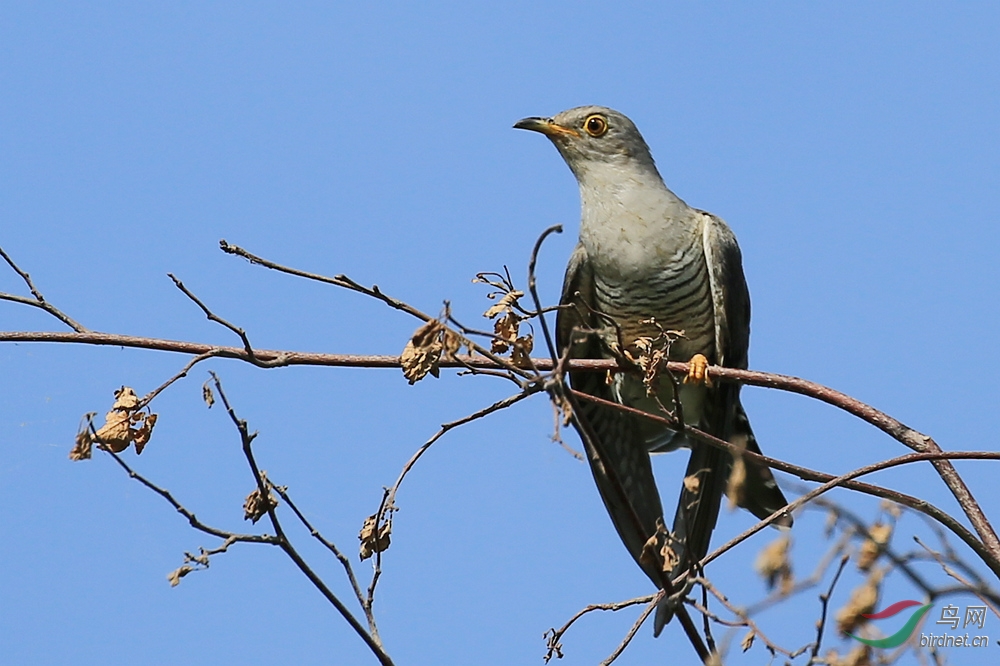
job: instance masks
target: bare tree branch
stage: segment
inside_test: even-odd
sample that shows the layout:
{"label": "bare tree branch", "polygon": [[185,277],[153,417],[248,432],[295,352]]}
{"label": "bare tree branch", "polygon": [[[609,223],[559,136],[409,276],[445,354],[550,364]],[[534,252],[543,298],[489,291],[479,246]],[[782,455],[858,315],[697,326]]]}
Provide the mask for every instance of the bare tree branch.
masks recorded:
{"label": "bare tree branch", "polygon": [[39,308],[47,312],[64,323],[78,333],[89,332],[87,328],[77,322],[57,308],[46,301],[44,297],[35,286],[28,273],[19,268],[10,256],[0,246],[0,255],[5,261],[21,278],[25,283],[33,297],[31,298],[0,292],[0,300],[5,300]]}
{"label": "bare tree branch", "polygon": [[815,643],[811,651],[811,659],[815,660],[818,656],[821,647],[828,610],[829,601],[832,595],[834,589],[849,559],[849,555],[843,555],[835,574],[826,592],[820,595],[821,609],[821,615],[817,625],[817,634]]}
{"label": "bare tree branch", "polygon": [[370,608],[366,607],[365,598],[361,590],[349,559],[343,553],[335,544],[324,537],[310,522],[292,500],[285,487],[272,484],[270,485],[279,495],[313,537],[328,549],[333,554],[343,567],[359,603],[365,612],[369,624],[369,628],[373,633],[377,633],[374,618]]}
{"label": "bare tree branch", "polygon": [[[393,662],[382,645],[377,633],[366,631],[350,611],[303,559],[288,539],[277,517],[274,504],[267,503],[267,514],[277,536],[277,544],[307,578],[335,608],[367,645],[383,666],[392,666]],[[268,497],[270,489],[266,480],[257,463],[252,450],[252,443],[258,434],[250,432],[246,421],[238,417],[227,397],[217,376],[211,372],[216,389],[227,412],[239,432],[243,451],[255,479],[258,491],[264,498]]]}
{"label": "bare tree branch", "polygon": [[[837,477],[749,451],[738,449],[732,444],[712,436],[702,431],[670,419],[572,390],[574,397],[603,405],[633,414],[642,418],[658,421],[675,428],[680,428],[706,444],[725,449],[778,470],[793,474],[805,480],[828,483],[832,480],[841,479],[835,485],[896,502],[925,514],[944,525],[971,548],[1000,577],[1000,559],[954,518],[929,502],[895,491],[870,484],[853,481],[853,472],[841,477]],[[910,454],[891,460],[898,461],[888,466],[892,466],[925,460],[950,459],[1000,460],[1000,452],[975,451],[971,452]],[[783,512],[790,512],[799,505],[794,502],[766,520],[767,525]],[[879,470],[872,469],[862,474]]]}
{"label": "bare tree branch", "polygon": [[547,664],[553,657],[560,658],[564,657],[561,651],[562,646],[560,642],[563,636],[579,619],[585,615],[598,610],[607,611],[616,611],[636,605],[643,604],[649,604],[658,595],[644,595],[644,596],[624,601],[589,605],[577,612],[562,626],[558,629],[553,628],[546,632],[544,636],[547,644],[547,652],[544,660]]}
{"label": "bare tree branch", "polygon": [[196,518],[195,514],[178,502],[169,491],[156,485],[134,470],[117,454],[105,447],[101,447],[116,463],[124,469],[130,478],[134,479],[158,495],[164,498],[179,513],[187,519],[190,526],[195,529],[210,535],[227,540],[251,543],[263,543],[275,545],[278,543],[278,537],[270,535],[240,534],[219,529],[203,523]]}

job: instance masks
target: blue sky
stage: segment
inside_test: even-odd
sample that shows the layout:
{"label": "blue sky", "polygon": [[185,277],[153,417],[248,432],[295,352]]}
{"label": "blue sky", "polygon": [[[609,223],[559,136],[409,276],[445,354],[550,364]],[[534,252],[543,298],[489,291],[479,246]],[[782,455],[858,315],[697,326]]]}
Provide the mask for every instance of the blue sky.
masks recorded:
{"label": "blue sky", "polygon": [[[510,129],[516,120],[593,102],[621,109],[641,127],[668,185],[687,202],[725,217],[739,236],[754,306],[751,367],[818,380],[876,405],[952,449],[996,449],[997,386],[1000,183],[1000,10],[988,3],[756,3],[506,3],[503,10],[429,3],[375,7],[257,3],[129,3],[6,3],[0,14],[0,242],[51,300],[91,329],[234,345],[233,335],[206,320],[164,275],[172,271],[219,314],[245,328],[257,347],[348,353],[399,353],[417,322],[360,296],[267,272],[218,252],[220,238],[286,264],[326,274],[345,273],[435,313],[447,298],[461,319],[473,323],[488,304],[473,274],[507,265],[522,284],[530,246],[543,228],[560,222],[567,232],[546,244],[538,272],[544,298],[554,302],[578,224],[577,190],[571,174],[544,138]],[[216,545],[104,458],[72,465],[66,457],[81,414],[109,409],[112,390],[125,383],[143,394],[184,365],[178,355],[122,349],[6,344],[0,346],[0,482],[6,490],[0,576],[0,643],[10,663],[172,663],[229,659],[246,663],[373,663],[360,642],[280,553],[263,547],[238,546],[172,590],[164,579],[187,551]],[[541,397],[446,435],[404,484],[376,607],[387,649],[398,663],[541,663],[542,633],[586,604],[627,598],[651,591],[615,537],[586,468],[550,442],[551,408]],[[439,427],[511,392],[497,380],[444,375],[410,387],[395,370],[257,369],[216,360],[156,400],[160,421],[148,450],[134,463],[209,523],[242,531],[242,499],[252,487],[234,430],[219,409],[205,410],[199,392],[209,367],[219,373],[240,414],[256,429],[259,461],[328,536],[353,553],[358,529],[412,451]],[[840,473],[905,451],[884,435],[824,405],[762,389],[745,389],[744,400],[765,453],[814,468]],[[636,615],[591,616],[565,638],[566,664],[595,663],[609,653]],[[765,593],[748,562],[775,534],[765,532],[708,572],[739,604]],[[819,605],[813,592],[761,620],[768,631],[789,647],[808,642]],[[921,496],[952,512],[958,508],[928,466],[884,473],[872,480]],[[807,576],[825,547],[821,515],[806,513],[793,532],[796,571]],[[693,653],[673,627],[657,640],[645,627],[619,664]],[[1000,515],[993,463],[957,464],[989,515]],[[61,329],[39,311],[0,302],[3,330]],[[303,549],[340,594],[349,596],[340,569],[299,531]],[[656,458],[665,501],[672,502],[684,455]],[[723,515],[714,543],[753,524],[744,512]],[[899,544],[927,531],[912,517],[900,525]],[[875,515],[873,500],[836,495],[865,516]],[[24,293],[17,276],[0,270],[0,291]],[[980,664],[981,654],[955,649],[950,663]],[[766,654],[759,646],[729,663],[762,663]],[[889,603],[913,590],[892,582],[882,597]],[[858,578],[851,573],[833,598],[842,603]],[[928,577],[946,582],[934,565],[924,565]],[[850,647],[830,633],[829,647]]]}

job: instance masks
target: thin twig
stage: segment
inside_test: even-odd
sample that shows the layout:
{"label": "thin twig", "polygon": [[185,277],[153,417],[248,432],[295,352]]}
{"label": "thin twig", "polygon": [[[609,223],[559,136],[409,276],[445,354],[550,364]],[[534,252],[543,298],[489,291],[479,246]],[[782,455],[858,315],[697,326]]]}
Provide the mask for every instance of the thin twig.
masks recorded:
{"label": "thin twig", "polygon": [[[449,431],[457,427],[511,406],[535,393],[541,391],[540,387],[535,386],[496,402],[491,405],[459,419],[443,424],[437,432],[424,442],[404,465],[393,486],[385,491],[375,516],[375,533],[378,534],[383,524],[387,510],[395,510],[395,498],[403,481],[416,463],[430,447]],[[368,600],[372,601],[380,570],[380,563],[381,551],[376,549],[376,572],[369,587]]]}
{"label": "thin twig", "polygon": [[178,502],[169,491],[156,485],[134,470],[117,454],[105,447],[101,447],[117,464],[123,468],[130,478],[134,479],[158,495],[162,497],[179,513],[187,519],[190,526],[197,530],[222,539],[253,543],[263,543],[275,545],[278,543],[278,537],[271,535],[240,534],[223,530],[207,525],[196,518],[195,514]]}
{"label": "thin twig", "polygon": [[838,554],[844,554],[847,547],[854,535],[852,530],[845,530],[837,541],[822,557],[809,577],[795,582],[791,589],[786,591],[780,588],[764,599],[746,608],[747,614],[752,616],[770,608],[819,584],[822,580],[826,572]]}
{"label": "thin twig", "polygon": [[390,489],[384,506],[394,506],[396,495],[401,484],[405,477],[424,453],[447,432],[457,427],[511,406],[535,393],[540,391],[540,388],[529,388],[523,392],[509,396],[473,413],[461,418],[442,425],[440,429],[423,444],[417,450],[406,463],[402,469],[396,481]]}
{"label": "thin twig", "polygon": [[[984,459],[995,460],[1000,459],[1000,453],[984,452],[934,452],[932,453],[914,453],[871,464],[833,478],[788,504],[785,510],[790,512],[828,491],[839,486],[856,489],[853,479],[882,470],[906,464],[937,459]],[[732,539],[702,559],[702,565],[712,561],[766,527],[780,516],[782,512],[776,512]],[[992,565],[988,559],[984,559],[987,565]]]}
{"label": "thin twig", "polygon": [[325,538],[310,522],[292,500],[285,487],[271,484],[272,487],[289,507],[312,536],[330,551],[342,565],[360,605],[365,609],[370,628],[374,630],[374,618],[365,608],[365,599],[359,585],[351,564],[349,560],[332,541]]}
{"label": "thin twig", "polygon": [[964,578],[959,574],[935,551],[922,542],[917,536],[913,536],[914,541],[928,552],[938,563],[947,575],[953,578],[957,581],[968,591],[980,598],[991,610],[998,617],[1000,617],[1000,612],[995,605],[995,597],[991,599],[988,594],[982,592],[990,592],[988,588],[982,591],[983,585],[976,585]]}
{"label": "thin twig", "polygon": [[87,328],[77,322],[59,309],[47,302],[42,294],[35,286],[28,273],[19,268],[10,256],[0,246],[0,255],[11,268],[22,278],[33,297],[32,299],[17,295],[0,292],[0,300],[15,302],[42,309],[79,333],[90,332]]}
{"label": "thin twig", "polygon": [[[772,642],[753,620],[741,609],[732,604],[727,597],[712,584],[706,577],[696,577],[693,582],[702,586],[710,593],[730,612],[739,618],[741,623],[753,632],[755,636],[759,637],[770,651],[780,653],[790,658],[797,656],[796,652],[789,651]],[[688,601],[701,612],[708,612],[708,609],[700,608],[698,604]]]}
{"label": "thin twig", "polygon": [[[608,666],[616,660],[625,650],[635,636],[640,627],[642,626],[652,612],[656,607],[656,603],[654,602],[647,605],[643,611],[633,624],[625,636],[616,648],[606,659],[601,662],[599,666]],[[702,662],[707,662],[708,656],[702,658]]]}
{"label": "thin twig", "polygon": [[[367,632],[350,611],[303,559],[288,539],[278,519],[273,503],[267,502],[267,513],[277,536],[279,546],[300,570],[349,624],[384,666],[392,666],[393,662],[383,647],[377,634]],[[229,402],[219,379],[214,373],[210,373],[223,405],[240,434],[243,452],[256,482],[258,491],[265,500],[269,495],[269,488],[252,452],[252,443],[257,434],[250,432],[246,421],[239,417]]]}
{"label": "thin twig", "polygon": [[140,399],[135,409],[142,409],[147,405],[164,390],[174,383],[187,375],[194,366],[203,361],[220,355],[214,350],[210,350],[194,357],[177,373]]}
{"label": "thin twig", "polygon": [[826,592],[820,595],[821,609],[821,615],[817,625],[817,635],[815,643],[811,652],[811,660],[815,660],[819,653],[821,646],[828,609],[830,599],[834,589],[850,557],[845,554],[841,559],[835,574]]}
{"label": "thin twig", "polygon": [[211,310],[172,273],[167,273],[168,277],[172,280],[175,286],[201,309],[208,319],[221,325],[233,332],[240,338],[248,355],[253,359],[253,348],[244,329],[238,327],[217,315]]}
{"label": "thin twig", "polygon": [[918,514],[918,516],[935,534],[944,552],[945,559],[960,569],[980,587],[988,587],[988,585],[982,576],[964,561],[960,559],[948,540],[944,531],[938,524],[923,514]]}
{"label": "thin twig", "polygon": [[[385,548],[375,548],[374,564],[372,578],[368,587],[365,604],[365,608],[371,611],[374,605],[374,600],[375,590],[382,573],[382,553]],[[383,489],[383,495],[378,509],[376,513],[375,530],[375,539],[378,543],[382,518],[387,508],[387,500],[389,496],[389,489]]]}
{"label": "thin twig", "polygon": [[650,603],[657,595],[646,595],[624,601],[589,605],[577,612],[559,629],[552,628],[544,635],[547,641],[548,651],[544,659],[546,663],[554,656],[562,658],[560,641],[565,633],[573,626],[575,622],[585,615],[595,611],[616,611],[636,605]]}
{"label": "thin twig", "polygon": [[[344,288],[376,299],[395,309],[399,310],[425,322],[435,320],[435,318],[398,299],[389,296],[381,291],[376,284],[369,288],[360,284],[343,274],[330,277],[281,265],[253,254],[242,248],[228,244],[225,240],[220,240],[220,248],[223,252],[245,258],[252,263],[277,271],[311,280]],[[471,348],[500,367],[505,368],[515,374],[525,378],[531,378],[527,372],[470,340]]]}
{"label": "thin twig", "polygon": [[534,303],[535,309],[539,312],[538,316],[549,353],[553,363],[557,362],[558,354],[549,330],[537,289],[537,284],[535,271],[538,254],[542,245],[548,236],[554,233],[562,233],[562,225],[554,225],[544,230],[537,240],[531,254],[528,266],[528,287]]}
{"label": "thin twig", "polygon": [[[821,497],[813,500],[809,506],[815,507],[834,512],[838,518],[853,525],[857,530],[856,535],[862,539],[870,538],[868,532],[868,523],[855,514],[845,508],[838,505],[832,501]],[[886,544],[881,546],[880,555],[884,555],[916,586],[928,596],[934,596],[934,588],[912,567],[897,553]],[[795,491],[801,493],[808,492],[808,488],[798,487]],[[928,524],[940,529],[940,525],[928,519]],[[929,519],[924,513],[919,515]]]}

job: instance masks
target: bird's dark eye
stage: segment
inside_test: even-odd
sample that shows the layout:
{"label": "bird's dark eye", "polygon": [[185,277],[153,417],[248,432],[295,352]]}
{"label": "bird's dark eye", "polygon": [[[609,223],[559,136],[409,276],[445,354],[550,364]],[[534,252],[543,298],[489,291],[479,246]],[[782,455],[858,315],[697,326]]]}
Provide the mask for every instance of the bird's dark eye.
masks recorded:
{"label": "bird's dark eye", "polygon": [[584,127],[588,134],[594,137],[599,137],[606,133],[608,128],[608,124],[606,119],[603,116],[594,114],[590,116],[585,120]]}

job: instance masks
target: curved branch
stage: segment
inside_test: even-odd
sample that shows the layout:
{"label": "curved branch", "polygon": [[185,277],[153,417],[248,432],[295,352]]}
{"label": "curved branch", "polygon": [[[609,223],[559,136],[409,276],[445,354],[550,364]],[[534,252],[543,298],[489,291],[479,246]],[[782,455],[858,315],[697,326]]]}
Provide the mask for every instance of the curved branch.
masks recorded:
{"label": "curved branch", "polygon": [[[1000,452],[928,452],[908,454],[862,467],[842,475],[834,477],[788,504],[784,510],[791,511],[838,486],[857,490],[852,479],[886,469],[915,462],[945,459],[988,460],[1000,460]],[[776,512],[729,541],[702,559],[701,564],[704,565],[712,561],[773,522],[782,512]],[[996,575],[1000,576],[1000,566],[993,557],[984,557],[984,562],[993,570]],[[983,545],[972,540],[978,546],[975,551],[983,557]],[[931,505],[923,502],[923,509]],[[921,507],[911,507],[921,512]]]}
{"label": "curved branch", "polygon": [[[390,368],[401,368],[399,356],[377,355],[352,355],[266,350],[254,350],[252,355],[242,348],[144,337],[92,332],[0,332],[0,342],[43,342],[117,346],[165,351],[194,355],[210,354],[215,356],[240,360],[258,365],[262,362],[271,367],[302,365],[318,366]],[[813,398],[844,410],[873,425],[917,452],[942,453],[940,447],[931,439],[881,411],[848,395],[817,383],[790,376],[715,366],[710,366],[707,373],[714,379],[787,391]],[[946,456],[930,456],[924,459],[931,460],[983,541],[977,551],[982,557],[983,545],[993,563],[992,568],[1000,576],[1000,543],[987,518]],[[498,364],[487,358],[459,355],[452,358],[442,358],[439,366],[448,368],[498,369]],[[566,360],[564,369],[603,371],[621,368],[615,360]],[[688,363],[670,362],[665,365],[670,372],[687,373]],[[551,370],[554,365],[550,359],[533,359],[534,366],[541,371]],[[764,458],[766,464],[783,469],[774,459]],[[969,539],[957,532],[959,537],[971,546]]]}
{"label": "curved branch", "polygon": [[[673,420],[575,391],[570,391],[575,398],[597,403],[675,428],[682,427],[686,433],[707,444],[750,459],[777,470],[792,474],[804,480],[820,482],[828,482],[839,477],[738,448],[734,445],[695,428],[677,423]],[[1000,559],[954,518],[929,502],[903,493],[870,484],[853,481],[853,477],[846,477],[840,486],[901,504],[930,517],[950,530],[964,542],[1000,577]],[[1000,452],[964,452],[948,453],[939,451],[922,454],[916,453],[892,459],[908,462],[945,458],[964,459],[1000,460]],[[781,510],[788,513],[799,504],[794,502]]]}

